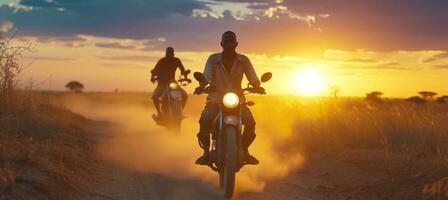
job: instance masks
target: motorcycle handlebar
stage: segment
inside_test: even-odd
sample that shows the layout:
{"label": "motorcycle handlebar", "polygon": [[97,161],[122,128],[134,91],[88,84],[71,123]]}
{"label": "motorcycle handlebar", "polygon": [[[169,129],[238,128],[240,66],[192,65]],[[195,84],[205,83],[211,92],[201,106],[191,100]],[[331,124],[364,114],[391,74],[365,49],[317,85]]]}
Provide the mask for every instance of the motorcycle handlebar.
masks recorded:
{"label": "motorcycle handlebar", "polygon": [[261,88],[248,87],[244,89],[243,90],[243,96],[245,91],[249,92],[245,94],[250,94],[250,93],[263,95],[267,93],[265,92],[264,88],[260,87]]}
{"label": "motorcycle handlebar", "polygon": [[[263,90],[265,89],[261,87],[259,87],[263,89],[261,90],[257,88],[249,87],[242,89],[241,95],[251,94],[257,94],[264,95],[267,93]],[[199,91],[194,91],[194,93],[192,94],[198,95],[202,94],[206,94],[211,93],[211,90],[209,86]],[[249,93],[244,93],[247,92]]]}
{"label": "motorcycle handlebar", "polygon": [[193,94],[195,95],[208,94],[209,94],[211,89],[210,88],[209,86],[205,87],[204,89],[200,90],[196,89]]}
{"label": "motorcycle handlebar", "polygon": [[186,78],[181,79],[177,80],[180,82],[186,82],[191,83],[192,81],[193,80]]}
{"label": "motorcycle handlebar", "polygon": [[185,77],[186,78],[179,79],[178,82],[180,85],[185,86],[186,86],[192,82],[191,79],[189,79]]}
{"label": "motorcycle handlebar", "polygon": [[[185,86],[191,83],[193,81],[190,79],[186,78],[183,78],[179,79],[175,82],[178,82],[180,85]],[[158,77],[157,77],[151,77],[150,81],[154,83],[160,80],[159,79]]]}

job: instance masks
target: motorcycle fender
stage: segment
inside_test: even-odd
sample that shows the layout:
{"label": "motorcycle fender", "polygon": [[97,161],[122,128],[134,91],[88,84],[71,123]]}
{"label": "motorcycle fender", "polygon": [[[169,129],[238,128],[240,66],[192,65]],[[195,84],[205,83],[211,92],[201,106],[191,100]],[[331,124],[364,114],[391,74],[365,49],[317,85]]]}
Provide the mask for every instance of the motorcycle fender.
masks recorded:
{"label": "motorcycle fender", "polygon": [[228,115],[224,117],[224,123],[225,125],[229,125],[236,126],[237,127],[239,123],[239,120],[237,116],[232,115]]}
{"label": "motorcycle fender", "polygon": [[178,91],[170,91],[170,97],[174,100],[179,101],[177,100],[181,100],[182,96],[182,94]]}

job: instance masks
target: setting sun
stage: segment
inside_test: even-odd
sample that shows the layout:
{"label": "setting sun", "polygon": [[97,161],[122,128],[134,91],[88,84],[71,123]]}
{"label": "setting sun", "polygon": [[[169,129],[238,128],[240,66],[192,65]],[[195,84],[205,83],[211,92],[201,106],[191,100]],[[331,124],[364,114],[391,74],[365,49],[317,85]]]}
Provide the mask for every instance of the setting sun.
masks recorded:
{"label": "setting sun", "polygon": [[297,72],[297,73],[294,78],[294,87],[298,94],[306,96],[316,96],[322,93],[324,89],[325,84],[325,80],[319,71],[314,69],[306,68],[308,69],[303,69]]}

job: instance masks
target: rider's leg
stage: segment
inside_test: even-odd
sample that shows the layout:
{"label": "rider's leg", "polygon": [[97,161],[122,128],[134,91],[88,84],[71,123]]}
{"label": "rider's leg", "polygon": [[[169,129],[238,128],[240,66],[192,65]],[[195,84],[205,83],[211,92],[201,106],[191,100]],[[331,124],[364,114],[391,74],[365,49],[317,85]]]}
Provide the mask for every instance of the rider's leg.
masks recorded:
{"label": "rider's leg", "polygon": [[196,164],[208,164],[209,158],[210,139],[210,135],[212,127],[212,122],[217,113],[217,111],[215,107],[210,106],[206,106],[202,112],[201,115],[199,122],[200,124],[200,130],[198,134],[197,135],[200,146],[204,151],[204,154],[196,160]]}
{"label": "rider's leg", "polygon": [[182,108],[184,108],[186,104],[188,99],[188,95],[184,89],[179,87],[179,89],[182,95]]}
{"label": "rider's leg", "polygon": [[158,118],[160,118],[161,114],[160,102],[160,98],[163,94],[163,89],[164,89],[162,85],[158,84],[156,88],[153,93],[152,98],[154,106],[156,109]]}
{"label": "rider's leg", "polygon": [[244,129],[242,139],[242,149],[244,154],[246,158],[246,162],[250,164],[258,164],[259,162],[257,159],[250,154],[248,149],[249,147],[255,139],[256,138],[255,129],[256,122],[250,110],[246,105],[242,109],[242,119],[244,127]]}

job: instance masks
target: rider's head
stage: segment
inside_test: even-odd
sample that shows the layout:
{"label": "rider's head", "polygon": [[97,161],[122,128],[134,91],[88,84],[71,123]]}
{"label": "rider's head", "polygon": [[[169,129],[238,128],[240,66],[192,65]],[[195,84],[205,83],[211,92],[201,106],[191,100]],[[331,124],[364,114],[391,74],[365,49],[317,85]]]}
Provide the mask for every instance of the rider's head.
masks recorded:
{"label": "rider's head", "polygon": [[234,32],[230,31],[225,31],[222,36],[221,45],[224,51],[235,51],[235,50],[238,45],[237,39],[236,38],[236,34]]}
{"label": "rider's head", "polygon": [[167,47],[166,50],[166,57],[174,57],[174,51],[173,47]]}

